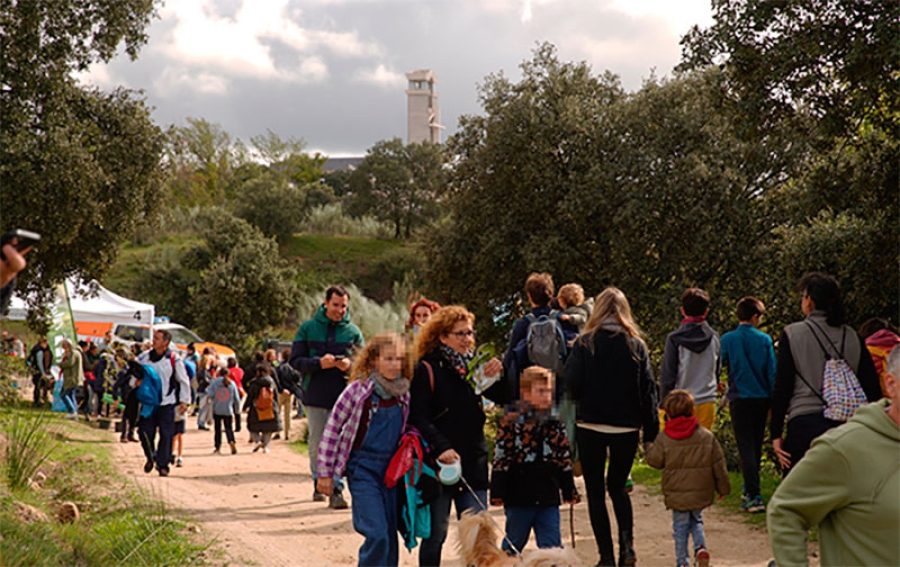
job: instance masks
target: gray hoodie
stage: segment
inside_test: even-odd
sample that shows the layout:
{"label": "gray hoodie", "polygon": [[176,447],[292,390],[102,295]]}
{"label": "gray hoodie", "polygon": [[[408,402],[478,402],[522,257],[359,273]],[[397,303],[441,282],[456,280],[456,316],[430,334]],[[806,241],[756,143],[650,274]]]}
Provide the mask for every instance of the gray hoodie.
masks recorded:
{"label": "gray hoodie", "polygon": [[229,385],[225,386],[223,378],[219,377],[212,381],[209,386],[206,394],[213,402],[213,414],[220,416],[231,416],[241,413],[240,396],[237,387],[234,381],[230,381]]}
{"label": "gray hoodie", "polygon": [[716,387],[721,370],[720,343],[719,335],[704,321],[700,323],[691,322],[683,324],[676,330],[669,334],[666,340],[662,369],[660,375],[660,405],[664,400],[668,393],[675,389],[684,389],[691,393],[696,404],[716,401]]}

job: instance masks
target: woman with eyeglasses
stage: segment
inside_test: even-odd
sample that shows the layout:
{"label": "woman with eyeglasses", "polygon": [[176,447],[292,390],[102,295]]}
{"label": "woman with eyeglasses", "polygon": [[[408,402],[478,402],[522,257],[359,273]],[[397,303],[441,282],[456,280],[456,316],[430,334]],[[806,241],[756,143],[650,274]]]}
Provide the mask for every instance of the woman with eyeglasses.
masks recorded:
{"label": "woman with eyeglasses", "polygon": [[[419,554],[419,566],[440,566],[442,546],[447,536],[451,503],[455,505],[458,519],[463,510],[482,508],[486,503],[488,483],[488,449],[484,434],[485,415],[482,406],[482,396],[475,393],[467,366],[473,358],[475,341],[474,315],[461,306],[447,306],[437,311],[416,336],[415,355],[418,361],[410,391],[411,397],[409,422],[419,430],[440,464],[451,465],[458,461],[462,470],[462,479],[452,486],[440,485],[440,495],[431,504],[431,536],[422,542]],[[485,396],[499,404],[510,402],[509,385],[501,379],[484,392]],[[483,367],[485,376],[494,377],[502,372],[502,362],[493,357]]]}
{"label": "woman with eyeglasses", "polygon": [[786,326],[779,340],[770,429],[774,452],[785,476],[805,454],[814,439],[842,423],[825,417],[823,391],[825,365],[828,359],[845,359],[850,366],[870,403],[882,398],[876,369],[864,342],[850,326],[844,324],[844,310],[839,283],[832,277],[823,273],[813,272],[803,276],[796,287],[800,293],[801,310],[806,319]]}

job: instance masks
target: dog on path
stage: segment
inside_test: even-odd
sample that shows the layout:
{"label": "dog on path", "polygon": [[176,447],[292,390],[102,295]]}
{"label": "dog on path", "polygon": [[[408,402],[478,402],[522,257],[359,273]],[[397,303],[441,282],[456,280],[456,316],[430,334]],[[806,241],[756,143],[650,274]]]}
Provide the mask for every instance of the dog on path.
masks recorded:
{"label": "dog on path", "polygon": [[459,523],[459,551],[466,565],[477,567],[557,567],[576,566],[577,558],[573,550],[565,548],[526,550],[520,557],[507,555],[497,544],[497,532],[494,521],[487,512],[472,513],[467,511],[463,513]]}

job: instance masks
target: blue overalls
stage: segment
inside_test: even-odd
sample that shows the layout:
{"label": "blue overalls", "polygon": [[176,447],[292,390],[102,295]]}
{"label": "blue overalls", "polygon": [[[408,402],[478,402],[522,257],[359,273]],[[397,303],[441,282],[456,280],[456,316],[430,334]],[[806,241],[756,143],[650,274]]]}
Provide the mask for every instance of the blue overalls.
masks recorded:
{"label": "blue overalls", "polygon": [[[395,452],[402,432],[403,420],[403,406],[394,399],[382,401],[378,395],[373,393],[367,429],[360,445],[351,452],[346,469],[349,488],[352,498],[352,518],[354,529],[366,538],[359,551],[359,566],[396,566],[399,561],[399,552],[397,526],[397,487],[389,489],[384,485],[384,476],[389,463]],[[394,404],[385,408],[385,402]]]}

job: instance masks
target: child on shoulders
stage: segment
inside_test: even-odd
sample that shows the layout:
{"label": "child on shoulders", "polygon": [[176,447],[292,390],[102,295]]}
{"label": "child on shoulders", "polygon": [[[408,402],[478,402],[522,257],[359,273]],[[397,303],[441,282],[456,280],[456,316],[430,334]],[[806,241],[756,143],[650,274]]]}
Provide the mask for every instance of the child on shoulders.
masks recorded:
{"label": "child on shoulders", "polygon": [[505,507],[506,533],[502,549],[512,552],[511,544],[519,552],[526,545],[533,528],[539,548],[561,547],[560,522],[560,491],[565,504],[579,501],[575,488],[569,442],[567,438],[564,424],[552,414],[554,384],[553,373],[534,365],[523,372],[520,380],[521,400],[512,407],[500,424],[495,443],[491,483],[491,504]]}
{"label": "child on shoulders", "polygon": [[576,283],[570,283],[561,287],[558,292],[557,301],[563,312],[558,317],[561,328],[567,339],[572,339],[581,333],[593,309],[593,297],[585,301],[583,286]]}
{"label": "child on shoulders", "polygon": [[663,469],[662,486],[666,508],[672,510],[676,558],[676,566],[681,567],[690,567],[691,563],[688,553],[688,540],[689,534],[693,539],[695,566],[709,567],[710,555],[706,547],[702,510],[713,503],[716,491],[723,496],[729,494],[731,489],[723,452],[718,442],[710,431],[700,426],[694,414],[694,400],[690,393],[684,390],[672,390],[663,402],[666,418],[664,431],[647,450],[646,457],[647,463],[654,468]]}

